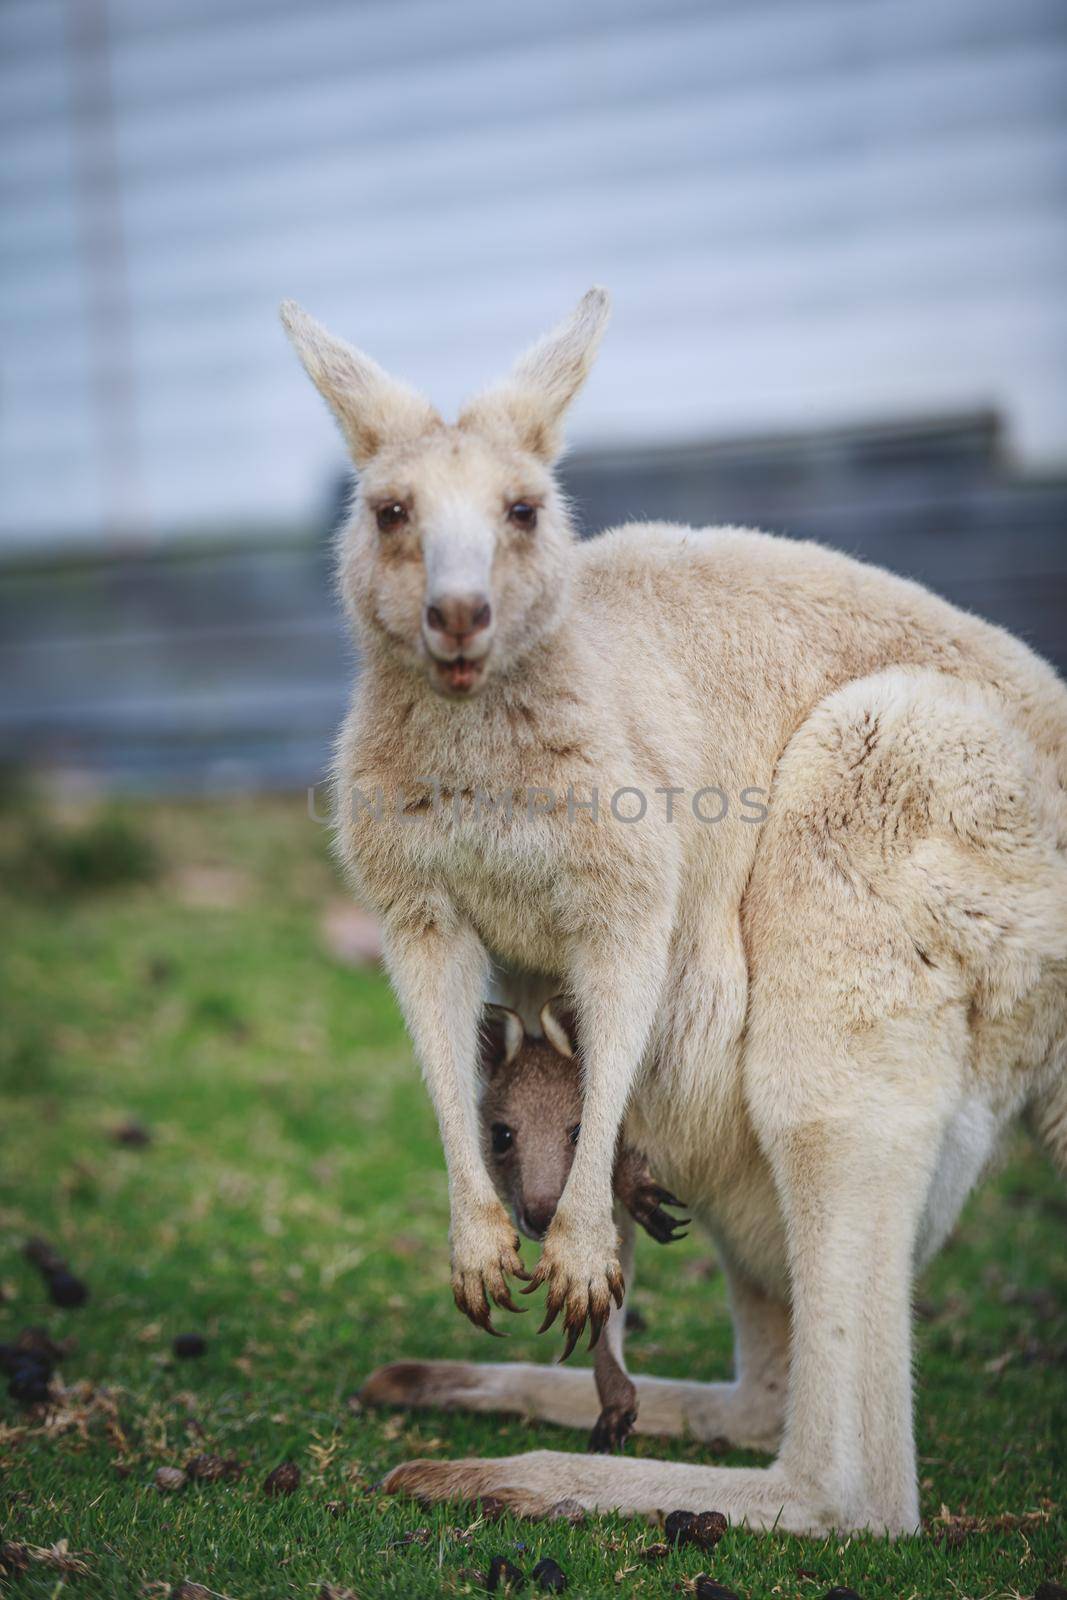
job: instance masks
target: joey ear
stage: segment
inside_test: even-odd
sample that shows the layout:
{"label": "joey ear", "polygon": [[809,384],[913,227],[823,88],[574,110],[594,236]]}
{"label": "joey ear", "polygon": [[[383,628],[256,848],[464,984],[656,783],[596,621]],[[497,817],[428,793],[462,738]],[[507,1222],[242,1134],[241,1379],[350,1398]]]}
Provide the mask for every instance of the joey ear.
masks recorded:
{"label": "joey ear", "polygon": [[577,1018],[571,1002],[564,995],[557,995],[545,1003],[540,1014],[541,1027],[546,1039],[557,1053],[572,1060],[577,1054]]}
{"label": "joey ear", "polygon": [[522,448],[550,464],[560,455],[563,443],[562,422],[567,409],[588,376],[610,313],[610,299],[605,289],[595,286],[584,295],[572,314],[523,354],[507,380],[471,402],[459,417],[459,427],[507,432]]}
{"label": "joey ear", "polygon": [[307,373],[332,410],[340,426],[357,467],[363,467],[389,440],[413,438],[443,425],[430,403],[410,388],[389,376],[372,358],[333,335],[292,300],[283,302],[280,311],[282,323]]}
{"label": "joey ear", "polygon": [[525,1029],[521,1018],[514,1010],[495,1004],[487,1004],[483,1009],[480,1030],[480,1059],[483,1076],[488,1080],[501,1068],[512,1063],[521,1049],[525,1038]]}

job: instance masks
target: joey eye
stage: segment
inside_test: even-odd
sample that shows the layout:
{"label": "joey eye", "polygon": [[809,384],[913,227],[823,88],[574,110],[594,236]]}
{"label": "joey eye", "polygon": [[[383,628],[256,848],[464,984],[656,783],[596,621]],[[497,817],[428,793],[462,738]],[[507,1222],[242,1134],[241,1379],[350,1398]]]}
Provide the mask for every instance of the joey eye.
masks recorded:
{"label": "joey eye", "polygon": [[513,1143],[513,1133],[509,1126],[502,1123],[493,1123],[491,1130],[492,1148],[495,1155],[503,1155],[510,1149]]}
{"label": "joey eye", "polygon": [[400,502],[390,502],[377,507],[376,515],[377,525],[380,531],[390,531],[407,522],[408,518],[407,508]]}
{"label": "joey eye", "polygon": [[577,1123],[569,1129],[568,1136],[572,1145],[576,1145],[579,1139],[581,1123]]}
{"label": "joey eye", "polygon": [[514,525],[526,531],[532,531],[537,525],[537,508],[526,501],[520,500],[509,505],[507,514],[508,520]]}

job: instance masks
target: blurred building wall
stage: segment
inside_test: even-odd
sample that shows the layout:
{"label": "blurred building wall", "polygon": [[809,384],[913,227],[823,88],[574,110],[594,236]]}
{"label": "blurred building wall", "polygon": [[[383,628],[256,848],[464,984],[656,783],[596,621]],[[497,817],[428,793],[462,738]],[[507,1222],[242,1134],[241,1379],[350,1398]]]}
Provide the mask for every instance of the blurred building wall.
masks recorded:
{"label": "blurred building wall", "polygon": [[[171,543],[158,551],[10,562],[0,584],[0,759],[31,764],[95,786],[154,792],[304,786],[317,782],[325,772],[355,663],[332,590],[330,548],[322,539]],[[718,520],[813,536],[926,581],[948,597],[1010,627],[1067,670],[1067,478],[1019,477],[1006,454],[996,417],[978,414],[907,425],[826,430],[705,445],[614,448],[575,454],[564,466],[564,481],[585,530],[644,513],[698,525]]]}
{"label": "blurred building wall", "polygon": [[277,326],[276,302],[289,295],[452,407],[597,280],[614,290],[617,315],[596,376],[574,419],[578,445],[653,444],[995,409],[1004,420],[1006,449],[1031,470],[1062,464],[1067,453],[1067,6],[1056,0],[542,0],[534,7],[454,0],[5,0],[0,7],[0,545],[142,546],[199,530],[289,528],[315,515],[341,451]]}

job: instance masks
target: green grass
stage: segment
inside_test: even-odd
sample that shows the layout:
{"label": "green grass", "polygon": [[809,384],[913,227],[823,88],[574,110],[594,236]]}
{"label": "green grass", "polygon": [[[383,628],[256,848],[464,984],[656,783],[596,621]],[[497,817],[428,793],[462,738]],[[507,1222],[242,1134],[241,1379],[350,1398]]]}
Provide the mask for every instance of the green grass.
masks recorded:
{"label": "green grass", "polygon": [[[645,1522],[593,1517],[580,1527],[505,1519],[487,1526],[459,1507],[430,1512],[374,1491],[385,1469],[415,1454],[507,1453],[533,1444],[582,1449],[580,1434],[493,1418],[358,1413],[348,1401],[370,1368],[395,1356],[499,1357],[453,1310],[447,1285],[446,1182],[432,1115],[383,978],[339,965],[321,943],[322,908],[341,893],[322,835],[296,800],[137,810],[102,831],[106,868],[82,832],[69,850],[52,840],[45,873],[25,858],[41,834],[18,808],[0,819],[4,980],[0,1017],[0,1340],[33,1322],[77,1341],[61,1372],[72,1391],[65,1412],[48,1424],[0,1395],[0,1516],[4,1537],[44,1549],[63,1539],[89,1570],[77,1577],[39,1559],[7,1585],[12,1596],[159,1594],[188,1577],[237,1600],[316,1596],[324,1581],[349,1586],[361,1597],[480,1593],[474,1577],[500,1552],[528,1571],[543,1553],[562,1564],[573,1596],[675,1596],[704,1568],[745,1596],[820,1597],[835,1583],[874,1597],[1030,1596],[1043,1578],[1065,1580],[1061,1514],[1067,1410],[1067,1196],[1039,1157],[1021,1142],[1001,1177],[972,1200],[951,1246],[920,1288],[927,1312],[918,1329],[917,1411],[926,1534],[891,1545],[872,1539],[807,1541],[731,1530],[710,1558],[685,1550],[652,1567],[639,1561],[654,1533]],[[640,1254],[635,1301],[649,1324],[629,1342],[634,1370],[711,1377],[728,1372],[730,1339],[721,1280],[707,1269],[707,1246],[695,1240],[667,1252],[648,1243]],[[55,1241],[93,1290],[88,1306],[67,1313],[50,1307],[20,1246],[35,1231]],[[154,1470],[205,1450],[241,1458],[243,1479],[160,1496]],[[288,1500],[263,1495],[263,1476],[286,1457],[301,1465],[302,1487]],[[507,1348],[514,1357],[553,1359],[558,1339],[535,1340],[527,1317]],[[187,1329],[205,1332],[210,1346],[200,1361],[175,1360],[170,1340]],[[119,1147],[110,1132],[132,1115],[154,1132],[148,1148]],[[940,1506],[979,1520],[978,1530],[946,1540]],[[674,1459],[711,1460],[697,1445],[676,1441],[660,1448]]]}

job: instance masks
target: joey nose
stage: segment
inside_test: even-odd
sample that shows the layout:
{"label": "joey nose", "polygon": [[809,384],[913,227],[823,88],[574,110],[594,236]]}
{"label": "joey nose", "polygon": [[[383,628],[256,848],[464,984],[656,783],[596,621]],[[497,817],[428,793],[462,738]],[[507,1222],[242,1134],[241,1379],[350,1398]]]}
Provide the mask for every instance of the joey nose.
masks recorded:
{"label": "joey nose", "polygon": [[550,1226],[556,1212],[556,1201],[552,1199],[534,1199],[526,1202],[523,1207],[524,1220],[528,1234],[536,1238],[543,1238]]}
{"label": "joey nose", "polygon": [[427,629],[433,634],[441,635],[458,644],[485,632],[492,620],[492,608],[485,594],[440,595],[426,605],[425,620]]}

